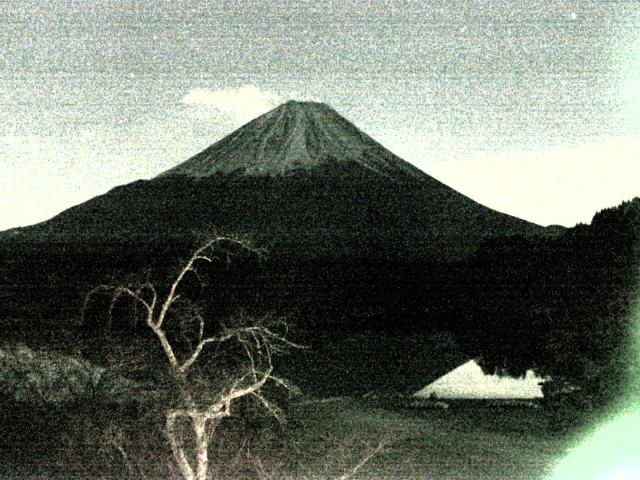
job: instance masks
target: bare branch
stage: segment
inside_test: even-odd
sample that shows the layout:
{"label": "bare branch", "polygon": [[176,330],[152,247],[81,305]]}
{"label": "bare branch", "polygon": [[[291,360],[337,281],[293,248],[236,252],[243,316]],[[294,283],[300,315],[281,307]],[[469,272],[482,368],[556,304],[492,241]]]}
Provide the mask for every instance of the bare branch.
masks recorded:
{"label": "bare branch", "polygon": [[369,451],[361,460],[361,461],[348,471],[339,477],[338,476],[338,480],[346,480],[350,478],[357,473],[357,471],[361,468],[375,456],[383,452],[387,442],[384,438],[379,443],[374,449]]}
{"label": "bare branch", "polygon": [[197,318],[199,320],[198,339],[200,342],[203,338],[204,334],[204,326],[205,326],[203,317],[200,315],[198,315]]}
{"label": "bare branch", "polygon": [[226,395],[223,395],[218,402],[217,402],[209,407],[208,411],[216,412],[218,408],[222,408],[226,415],[230,415],[231,413],[230,407],[233,400],[252,394],[262,388],[271,377],[273,367],[270,365],[266,372],[262,372],[260,378],[249,385],[240,389],[239,386],[242,382],[249,374],[244,375],[239,382],[236,382]]}
{"label": "bare branch", "polygon": [[176,278],[172,284],[165,300],[162,305],[156,324],[159,329],[161,327],[171,306],[177,300],[176,291],[177,289],[188,272],[193,270],[196,261],[201,260],[211,262],[212,258],[202,255],[202,253],[223,241],[228,240],[223,237],[217,237],[207,242],[195,251],[187,262],[179,272]]}
{"label": "bare branch", "polygon": [[89,302],[92,296],[96,294],[101,290],[110,291],[114,288],[104,284],[102,284],[95,287],[86,294],[84,300],[81,315],[81,321],[84,325],[86,319],[85,317]]}
{"label": "bare branch", "polygon": [[125,286],[121,286],[116,288],[112,298],[110,313],[111,313],[114,305],[121,296],[126,295],[130,297],[136,301],[142,304],[146,309],[148,318],[152,318],[153,313],[153,309],[151,305],[141,296],[141,292],[142,288],[134,291],[129,287]]}
{"label": "bare branch", "polygon": [[287,382],[285,379],[272,375],[271,374],[270,379],[270,380],[284,388],[290,392],[294,394],[299,394],[300,392],[299,388],[296,386]]}
{"label": "bare branch", "polygon": [[267,410],[278,422],[282,426],[281,417],[281,410],[275,406],[270,402],[262,395],[257,391],[251,394],[259,400],[259,401]]}
{"label": "bare branch", "polygon": [[181,416],[181,412],[177,410],[173,410],[166,413],[166,424],[165,424],[167,436],[170,444],[171,449],[179,469],[181,473],[186,480],[195,480],[195,476],[194,471],[184,451],[177,441],[176,424],[177,419]]}
{"label": "bare branch", "polygon": [[[191,272],[197,279],[200,285],[201,289],[203,289],[206,283],[202,278],[197,269],[193,268],[192,267]],[[206,259],[207,261],[211,262],[211,259],[207,258]],[[205,259],[205,257],[202,258]]]}
{"label": "bare branch", "polygon": [[[114,305],[120,296],[127,295],[143,305],[147,312],[145,319],[146,324],[151,328],[158,338],[169,362],[172,367],[177,367],[178,363],[177,358],[163,330],[154,322],[153,315],[157,299],[157,295],[154,287],[150,284],[145,284],[135,291],[130,288],[125,286],[117,287],[113,296],[109,311],[111,317]],[[150,304],[142,297],[142,293],[146,288],[152,292],[152,300]]]}
{"label": "bare branch", "polygon": [[[242,344],[251,360],[254,368],[255,366],[253,359],[242,338],[242,334],[248,334],[253,338],[258,351],[265,347],[267,356],[271,356],[273,347],[273,341],[279,342],[285,345],[297,348],[306,348],[288,340],[282,336],[276,334],[265,327],[254,326],[242,327],[234,329],[225,329],[224,334],[218,337],[210,337],[205,339],[201,339],[192,353],[179,367],[179,371],[184,373],[196,362],[206,345],[212,343],[222,343],[231,339],[235,339]],[[201,318],[200,331],[201,336],[203,329],[203,321]]]}
{"label": "bare branch", "polygon": [[178,369],[178,361],[176,356],[171,345],[167,339],[166,335],[162,329],[155,327],[155,323],[154,325],[153,322],[147,322],[151,324],[149,325],[158,338],[169,362],[172,367]]}
{"label": "bare branch", "polygon": [[157,293],[154,285],[149,282],[146,282],[140,286],[135,292],[139,298],[143,298],[142,297],[143,292],[148,291],[151,293],[151,302],[147,304],[153,312],[157,301]]}
{"label": "bare branch", "polygon": [[[212,261],[218,257],[209,257],[201,255],[196,255],[198,256],[194,256],[192,260],[192,264],[196,262],[194,261],[201,260],[205,261],[209,263],[210,263],[214,262]],[[193,272],[195,272],[196,271],[192,269],[194,268],[189,269]]]}
{"label": "bare branch", "polygon": [[200,340],[194,351],[188,359],[181,364],[178,368],[181,373],[185,373],[198,358],[200,355],[203,349],[207,344],[215,342],[219,342],[220,340],[216,338],[205,338],[207,339]]}
{"label": "bare branch", "polygon": [[231,337],[235,335],[246,333],[247,334],[255,334],[263,338],[263,340],[267,339],[271,341],[272,349],[274,345],[273,341],[297,349],[304,349],[308,347],[296,343],[289,340],[285,337],[274,332],[268,328],[260,325],[252,325],[254,326],[241,327],[234,329],[225,329],[225,337]]}
{"label": "bare branch", "polygon": [[267,337],[271,340],[293,348],[301,349],[308,348],[304,346],[291,341],[282,335],[275,333],[268,328],[263,326],[255,326],[251,327],[247,327],[247,330],[257,332],[263,336]]}

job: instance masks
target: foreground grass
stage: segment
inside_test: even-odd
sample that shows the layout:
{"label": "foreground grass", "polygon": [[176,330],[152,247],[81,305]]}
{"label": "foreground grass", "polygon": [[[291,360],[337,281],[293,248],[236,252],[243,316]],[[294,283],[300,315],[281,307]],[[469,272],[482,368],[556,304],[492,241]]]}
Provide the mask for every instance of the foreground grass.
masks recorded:
{"label": "foreground grass", "polygon": [[467,407],[445,411],[416,411],[375,407],[355,400],[344,400],[331,403],[302,406],[297,416],[304,418],[301,444],[307,448],[307,464],[312,466],[315,474],[332,476],[348,467],[344,461],[327,462],[323,460],[314,464],[312,458],[323,458],[336,445],[343,445],[345,450],[350,450],[345,459],[358,457],[358,447],[361,455],[381,440],[387,444],[384,453],[375,456],[357,473],[364,478],[498,479],[531,479],[544,478],[552,466],[562,455],[572,440],[568,435],[548,433],[546,420],[539,410],[523,408],[505,409],[492,409]]}
{"label": "foreground grass", "polygon": [[[353,478],[488,479],[543,479],[574,441],[569,434],[554,433],[550,421],[540,408],[482,408],[477,404],[460,404],[446,410],[419,410],[402,408],[391,401],[376,401],[346,398],[324,399],[301,398],[290,404],[286,425],[258,416],[251,419],[231,418],[220,429],[211,446],[212,478],[335,478],[350,474]],[[66,404],[35,405],[7,397],[1,398],[0,449],[0,477],[8,478],[180,478],[171,467],[171,459],[162,430],[163,412],[152,396],[144,402],[108,401],[99,388],[94,395]],[[58,342],[60,353],[72,354],[70,342]]]}
{"label": "foreground grass", "polygon": [[[293,406],[288,424],[282,430],[267,428],[247,436],[240,423],[232,423],[212,445],[212,456],[217,459],[214,473],[220,478],[335,478],[352,472],[355,466],[375,451],[374,455],[355,472],[354,478],[508,479],[543,479],[571,442],[568,436],[546,433],[539,411],[528,409],[476,409],[472,408],[419,412],[382,408],[351,399],[337,399],[329,402],[302,402]],[[164,447],[161,433],[153,430],[150,417],[145,421],[136,420],[118,411],[78,411],[56,413],[48,418],[29,415],[4,431],[0,471],[3,477],[58,478],[65,477],[124,478],[179,478],[167,466],[170,456]],[[116,427],[109,419],[120,419],[124,424]]]}

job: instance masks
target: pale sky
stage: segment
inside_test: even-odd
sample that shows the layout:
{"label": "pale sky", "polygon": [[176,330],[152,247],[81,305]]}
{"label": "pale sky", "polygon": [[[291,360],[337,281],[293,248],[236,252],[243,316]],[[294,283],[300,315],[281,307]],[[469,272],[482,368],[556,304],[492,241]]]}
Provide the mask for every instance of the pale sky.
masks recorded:
{"label": "pale sky", "polygon": [[640,1],[546,0],[335,1],[331,2],[233,1],[4,0],[0,12],[0,230],[38,222],[120,184],[151,177],[184,160],[261,113],[290,98],[325,102],[395,153],[463,193],[488,206],[544,225],[588,222],[596,211],[640,194]]}

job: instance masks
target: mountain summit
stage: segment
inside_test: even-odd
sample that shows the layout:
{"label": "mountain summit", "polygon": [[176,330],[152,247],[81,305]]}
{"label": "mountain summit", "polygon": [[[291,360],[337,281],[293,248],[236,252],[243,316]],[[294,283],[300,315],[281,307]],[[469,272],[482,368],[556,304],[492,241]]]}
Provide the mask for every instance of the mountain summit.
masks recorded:
{"label": "mountain summit", "polygon": [[161,176],[180,175],[192,177],[206,177],[220,173],[239,173],[255,176],[267,176],[287,174],[293,171],[311,169],[334,162],[355,164],[387,177],[416,177],[421,175],[420,171],[390,152],[327,105],[322,103],[289,101],[255,119],[193,157],[160,175]]}

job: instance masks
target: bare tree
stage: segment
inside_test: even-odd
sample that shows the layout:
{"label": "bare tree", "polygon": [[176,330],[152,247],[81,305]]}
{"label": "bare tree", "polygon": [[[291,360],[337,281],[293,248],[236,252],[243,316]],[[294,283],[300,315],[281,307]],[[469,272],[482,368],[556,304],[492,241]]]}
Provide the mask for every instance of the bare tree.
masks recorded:
{"label": "bare tree", "polygon": [[[202,311],[181,295],[180,288],[187,275],[192,275],[199,279],[198,266],[220,260],[221,245],[231,241],[227,238],[218,236],[198,248],[182,266],[165,292],[161,292],[152,282],[146,282],[138,285],[100,286],[93,290],[106,289],[111,293],[111,310],[120,297],[130,297],[142,310],[145,324],[152,332],[160,345],[169,368],[178,385],[180,398],[179,405],[165,408],[165,432],[176,464],[182,477],[188,480],[205,480],[209,467],[208,449],[214,432],[222,419],[232,415],[234,403],[242,397],[254,397],[270,414],[279,417],[279,409],[260,392],[267,382],[273,382],[289,389],[288,384],[274,375],[272,359],[274,355],[289,347],[300,347],[286,339],[286,325],[283,320],[266,317],[244,321],[233,327],[221,325],[214,335],[206,335],[207,326]],[[198,363],[202,362],[207,350],[218,351],[225,344],[235,345],[243,358],[240,367],[223,384],[217,392],[202,394],[202,389],[198,389],[193,371]],[[178,348],[167,332],[167,324],[170,318],[195,325],[192,341],[189,348]],[[193,454],[184,445],[178,426],[179,422],[189,424],[194,437]],[[250,248],[237,240],[232,242],[244,248]],[[285,333],[280,333],[278,327],[285,326]]]}

